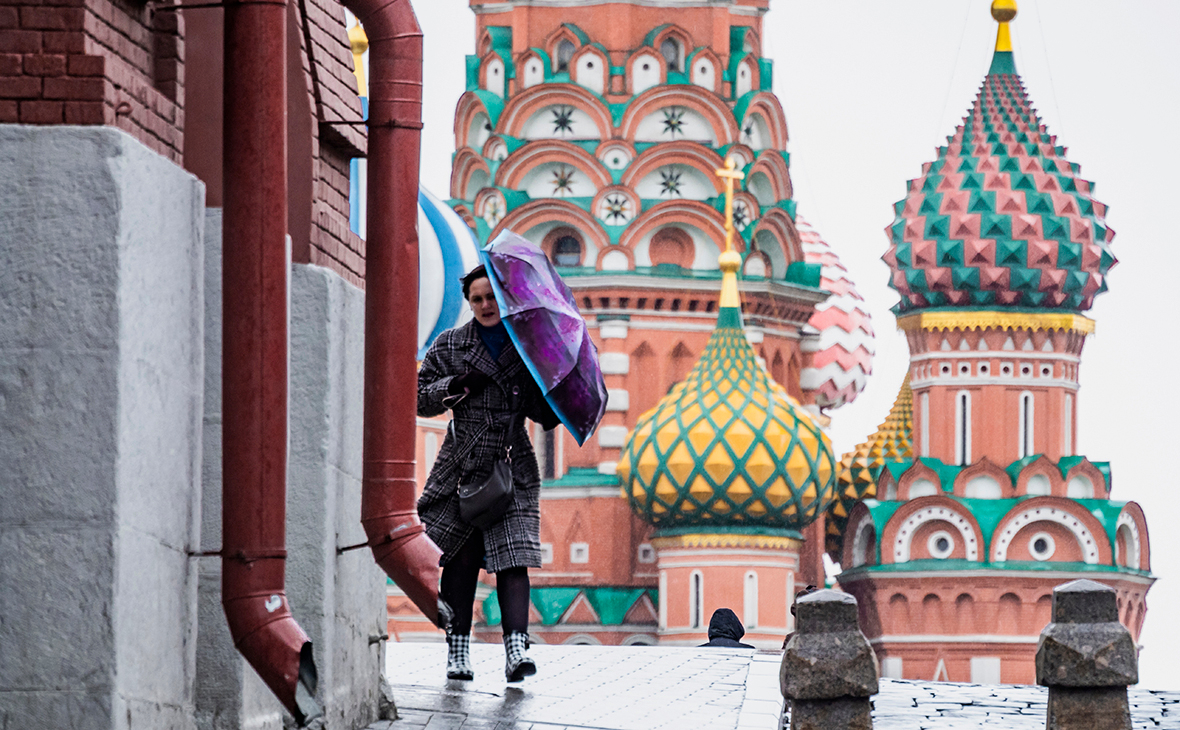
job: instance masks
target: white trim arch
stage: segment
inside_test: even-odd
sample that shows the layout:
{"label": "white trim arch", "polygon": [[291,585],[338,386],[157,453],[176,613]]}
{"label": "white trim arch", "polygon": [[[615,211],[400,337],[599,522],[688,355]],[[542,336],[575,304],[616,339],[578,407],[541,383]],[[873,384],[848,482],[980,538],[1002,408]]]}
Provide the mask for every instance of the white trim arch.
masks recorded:
{"label": "white trim arch", "polygon": [[758,612],[759,594],[758,575],[756,571],[750,570],[745,573],[743,581],[743,621],[747,629],[757,628],[759,621]]}
{"label": "white trim arch", "polygon": [[632,634],[624,639],[620,644],[624,646],[654,646],[658,644],[658,639],[655,635],[649,634]]}
{"label": "white trim arch", "polygon": [[1003,523],[1004,530],[996,537],[993,552],[993,562],[1006,562],[1008,549],[1012,541],[1023,527],[1038,521],[1052,522],[1063,526],[1073,534],[1081,550],[1084,562],[1088,564],[1099,564],[1099,553],[1097,543],[1089,529],[1079,518],[1064,510],[1049,506],[1028,508],[1017,514],[1014,518]]}
{"label": "white trim arch", "polygon": [[689,602],[689,629],[700,629],[705,627],[704,618],[704,588],[703,575],[700,570],[693,570],[690,575],[688,596]]}
{"label": "white trim arch", "polygon": [[895,537],[893,555],[895,563],[905,563],[911,559],[911,547],[914,535],[919,527],[928,522],[940,521],[945,522],[957,529],[963,539],[966,550],[966,559],[973,562],[979,562],[979,539],[970,521],[960,513],[946,506],[936,505],[917,510],[906,519],[899,527]]}
{"label": "white trim arch", "polygon": [[575,634],[562,641],[562,645],[586,645],[595,646],[603,644],[599,639],[589,634],[579,633],[580,634]]}
{"label": "white trim arch", "polygon": [[868,559],[867,550],[876,546],[866,545],[868,530],[876,528],[873,520],[871,514],[866,513],[856,525],[853,533],[852,550],[852,567],[857,567],[868,564]]}
{"label": "white trim arch", "polygon": [[667,595],[668,591],[668,579],[666,571],[660,569],[658,581],[658,605],[657,609],[658,617],[658,630],[667,630],[668,599]]}
{"label": "white trim arch", "polygon": [[1126,566],[1137,570],[1141,570],[1142,545],[1138,526],[1131,514],[1123,511],[1117,519],[1114,546],[1115,564],[1119,565],[1119,544],[1118,537],[1119,533],[1124,527],[1128,528],[1130,539],[1131,554]]}

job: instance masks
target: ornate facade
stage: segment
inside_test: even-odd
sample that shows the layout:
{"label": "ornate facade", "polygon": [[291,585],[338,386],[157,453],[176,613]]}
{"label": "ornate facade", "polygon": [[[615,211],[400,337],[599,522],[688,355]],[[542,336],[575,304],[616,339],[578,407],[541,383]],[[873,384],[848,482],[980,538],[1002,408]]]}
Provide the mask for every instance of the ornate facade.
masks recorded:
{"label": "ornate facade", "polygon": [[[497,3],[475,2],[477,54],[468,58],[467,90],[457,105],[450,203],[484,244],[508,228],[528,238],[549,254],[577,298],[599,350],[610,397],[606,416],[596,435],[581,448],[563,431],[534,434],[545,482],[542,500],[542,541],[549,561],[534,577],[535,634],[544,641],[656,642],[660,580],[650,526],[632,515],[620,493],[616,471],[630,430],[671,388],[683,380],[705,351],[720,312],[718,258],[725,240],[724,183],[713,173],[732,159],[744,176],[733,194],[734,245],[740,259],[743,329],[756,365],[821,423],[824,412],[855,398],[870,371],[874,337],[867,313],[837,258],[814,231],[797,223],[789,167],[787,124],[781,105],[772,92],[773,63],[761,55],[761,21],[769,2],[740,0],[671,10],[655,2]],[[793,547],[809,583],[822,580],[823,526],[809,521]],[[422,422],[419,445],[420,478],[424,480],[444,423]],[[724,598],[741,613],[742,591]],[[492,607],[488,637],[498,631]]]}
{"label": "ornate facade", "polygon": [[912,353],[907,383],[884,430],[844,459],[836,506],[847,526],[828,535],[842,562],[841,586],[859,598],[863,626],[875,646],[886,676],[957,681],[1032,683],[1037,636],[1049,620],[1053,586],[1083,575],[1117,589],[1121,621],[1138,637],[1146,611],[1145,596],[1152,583],[1147,525],[1137,503],[1112,501],[1110,464],[1076,454],[1080,353],[1096,323],[1082,314],[1106,288],[1106,274],[1116,261],[1108,248],[1114,234],[1104,222],[1105,205],[1091,197],[1093,188],[1037,116],[1016,73],[1007,27],[1017,11],[1013,0],[995,0],[991,10],[1000,25],[994,59],[972,110],[897,205],[886,260],[901,300],[895,309]]}

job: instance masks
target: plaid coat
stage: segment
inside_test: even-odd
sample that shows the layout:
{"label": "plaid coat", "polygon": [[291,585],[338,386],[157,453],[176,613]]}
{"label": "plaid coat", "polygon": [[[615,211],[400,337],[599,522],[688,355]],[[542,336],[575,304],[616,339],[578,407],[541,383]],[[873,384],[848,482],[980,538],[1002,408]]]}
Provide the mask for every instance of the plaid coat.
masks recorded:
{"label": "plaid coat", "polygon": [[[452,409],[452,421],[417,506],[427,533],[443,552],[442,563],[450,562],[475,528],[461,520],[459,512],[458,485],[487,477],[504,454],[509,420],[515,420],[515,434],[511,452],[516,501],[500,521],[483,533],[487,572],[517,567],[541,567],[539,532],[539,467],[524,422],[525,416],[552,428],[556,420],[515,348],[509,344],[496,362],[480,339],[475,320],[441,334],[428,351],[419,370],[417,408],[419,417],[432,417]],[[449,395],[448,386],[454,377],[476,369],[492,377],[492,381],[480,394],[470,397]],[[510,396],[515,390],[516,409],[513,413]]]}

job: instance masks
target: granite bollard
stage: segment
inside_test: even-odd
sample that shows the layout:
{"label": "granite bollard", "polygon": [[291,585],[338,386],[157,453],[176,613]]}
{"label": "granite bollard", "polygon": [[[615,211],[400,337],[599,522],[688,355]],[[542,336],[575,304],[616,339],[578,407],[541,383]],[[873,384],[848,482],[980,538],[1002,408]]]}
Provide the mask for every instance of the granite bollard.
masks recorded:
{"label": "granite bollard", "polygon": [[870,697],[878,692],[879,669],[876,657],[869,642],[859,629],[857,603],[852,595],[831,590],[822,590],[800,598],[796,602],[798,628],[787,643],[780,669],[780,688],[790,706],[791,730],[868,730],[872,725]]}
{"label": "granite bollard", "polygon": [[1126,686],[1138,683],[1137,648],[1130,633],[1119,621],[1115,590],[1091,580],[1077,580],[1055,587],[1052,601],[1052,622],[1041,632],[1035,661],[1037,682],[1048,687],[1047,730],[1132,730]]}

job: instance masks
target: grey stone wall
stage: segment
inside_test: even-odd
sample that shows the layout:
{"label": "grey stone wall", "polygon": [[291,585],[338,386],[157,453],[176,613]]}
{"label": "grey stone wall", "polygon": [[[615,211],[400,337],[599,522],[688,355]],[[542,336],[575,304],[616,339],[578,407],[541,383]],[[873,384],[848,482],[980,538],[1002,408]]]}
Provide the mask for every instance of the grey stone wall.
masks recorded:
{"label": "grey stone wall", "polygon": [[319,673],[319,695],[325,710],[326,726],[332,730],[362,727],[376,720],[385,643],[376,638],[386,634],[385,576],[367,548],[337,554],[337,548],[367,541],[360,521],[363,415],[364,293],[328,269],[310,265],[294,265],[291,280],[290,442],[288,508],[288,593],[293,613],[313,642]]}
{"label": "grey stone wall", "polygon": [[[294,265],[291,272],[289,431],[287,522],[287,594],[295,616],[312,641],[319,675],[318,698],[325,709],[326,728],[345,730],[362,727],[376,720],[384,643],[370,644],[370,637],[385,634],[385,579],[367,549],[336,555],[336,547],[365,542],[360,520],[360,491],[362,428],[364,294],[332,272],[316,266]],[[200,562],[200,636],[197,660],[197,725],[202,730],[278,730],[283,724],[282,708],[232,646],[220,601],[220,559],[207,557]],[[205,381],[202,546],[208,551],[221,547],[221,212],[210,208],[206,223]]]}
{"label": "grey stone wall", "polygon": [[[221,602],[221,560],[215,556],[199,560],[199,600],[196,693],[196,725],[201,730],[236,730],[241,727],[256,730],[281,730],[283,718],[281,705],[254,671],[234,648]],[[221,409],[222,345],[222,269],[221,264],[222,232],[222,211],[211,207],[205,217],[204,330],[205,370],[204,374],[201,550],[217,550],[221,547],[222,451]]]}
{"label": "grey stone wall", "polygon": [[186,552],[196,540],[201,445],[203,224],[204,192],[201,182],[120,131],[100,128],[0,126],[0,369],[0,661],[0,728],[192,728],[197,573]]}

